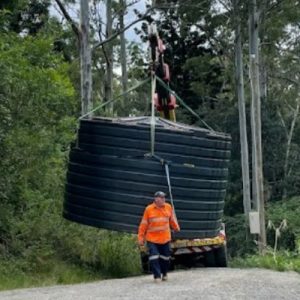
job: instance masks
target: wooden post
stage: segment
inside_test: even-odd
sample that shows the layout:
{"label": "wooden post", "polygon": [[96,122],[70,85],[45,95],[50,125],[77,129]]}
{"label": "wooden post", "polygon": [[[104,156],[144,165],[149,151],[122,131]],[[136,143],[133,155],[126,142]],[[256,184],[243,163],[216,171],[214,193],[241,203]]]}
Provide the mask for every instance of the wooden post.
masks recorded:
{"label": "wooden post", "polygon": [[249,175],[249,162],[248,147],[247,130],[247,126],[245,106],[244,86],[243,65],[243,57],[242,50],[240,22],[241,22],[239,9],[237,0],[233,0],[234,9],[235,27],[235,71],[237,92],[239,109],[240,140],[241,150],[242,177],[243,179],[243,202],[244,212],[246,219],[247,225],[249,218],[249,213],[251,209],[250,182]]}
{"label": "wooden post", "polygon": [[259,58],[258,19],[256,0],[251,0],[249,8],[249,45],[250,65],[249,76],[250,74],[251,92],[252,96],[251,107],[251,122],[252,136],[253,158],[253,184],[256,195],[252,195],[256,198],[257,207],[259,212],[260,230],[258,245],[260,254],[263,254],[266,247],[265,215],[264,202],[263,179],[262,153],[261,132],[261,102],[259,78]]}

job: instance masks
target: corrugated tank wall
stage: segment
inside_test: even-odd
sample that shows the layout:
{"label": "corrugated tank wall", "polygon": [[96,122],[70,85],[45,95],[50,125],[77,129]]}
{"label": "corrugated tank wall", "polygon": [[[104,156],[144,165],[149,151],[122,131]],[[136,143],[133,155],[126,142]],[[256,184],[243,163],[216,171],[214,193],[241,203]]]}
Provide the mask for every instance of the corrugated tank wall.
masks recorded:
{"label": "corrugated tank wall", "polygon": [[[95,118],[91,120],[81,120],[77,145],[71,149],[67,175],[66,189],[63,215],[66,219],[91,226],[119,231],[136,233],[144,210],[145,206],[153,201],[154,191],[161,190],[168,193],[168,188],[164,165],[157,159],[149,157],[150,147],[150,134],[149,117],[115,119]],[[230,136],[200,128],[183,125],[158,118],[155,130],[155,154],[159,157],[169,161],[170,177],[175,210],[182,230],[176,234],[176,238],[202,238],[216,236],[220,228],[226,190],[231,141]]]}

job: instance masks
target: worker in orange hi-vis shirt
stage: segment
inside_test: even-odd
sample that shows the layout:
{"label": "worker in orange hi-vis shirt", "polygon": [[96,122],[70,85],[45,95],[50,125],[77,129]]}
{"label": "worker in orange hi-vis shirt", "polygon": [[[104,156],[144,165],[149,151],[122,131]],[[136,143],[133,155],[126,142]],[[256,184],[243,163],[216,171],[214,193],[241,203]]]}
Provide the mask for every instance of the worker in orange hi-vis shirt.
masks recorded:
{"label": "worker in orange hi-vis shirt", "polygon": [[167,274],[169,266],[170,256],[170,245],[171,237],[170,226],[174,231],[179,231],[180,229],[172,207],[169,203],[166,203],[165,194],[164,192],[159,191],[154,194],[154,202],[146,207],[142,220],[139,226],[138,235],[138,242],[140,246],[143,246],[146,240],[149,251],[149,262],[154,277],[154,281],[157,282],[161,279],[166,282],[167,278]]}

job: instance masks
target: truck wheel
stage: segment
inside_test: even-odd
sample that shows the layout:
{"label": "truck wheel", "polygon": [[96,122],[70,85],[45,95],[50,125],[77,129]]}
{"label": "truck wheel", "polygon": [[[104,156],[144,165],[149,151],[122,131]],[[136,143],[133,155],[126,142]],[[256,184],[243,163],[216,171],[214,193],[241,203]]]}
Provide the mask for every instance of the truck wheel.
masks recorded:
{"label": "truck wheel", "polygon": [[227,267],[227,249],[226,245],[222,245],[221,247],[214,249],[215,259],[217,268],[218,267]]}
{"label": "truck wheel", "polygon": [[175,269],[175,263],[174,259],[171,259],[169,265],[169,271],[174,271]]}
{"label": "truck wheel", "polygon": [[150,273],[150,268],[149,264],[148,255],[141,253],[141,261],[142,269],[143,273],[148,274]]}
{"label": "truck wheel", "polygon": [[214,252],[214,250],[210,250],[212,251],[205,252],[205,257],[204,255],[205,263],[205,267],[216,267],[216,262]]}

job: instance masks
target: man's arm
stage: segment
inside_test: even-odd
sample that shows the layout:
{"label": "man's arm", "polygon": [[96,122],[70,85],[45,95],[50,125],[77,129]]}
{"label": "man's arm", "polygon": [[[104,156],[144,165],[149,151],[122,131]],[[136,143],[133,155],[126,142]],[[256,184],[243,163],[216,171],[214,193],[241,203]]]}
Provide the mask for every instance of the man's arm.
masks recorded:
{"label": "man's arm", "polygon": [[173,208],[171,210],[170,224],[172,229],[176,231],[180,231],[180,227],[179,225],[175,214]]}
{"label": "man's arm", "polygon": [[144,239],[148,226],[148,214],[147,209],[145,209],[142,220],[141,220],[138,231],[138,243],[140,246],[144,245]]}

